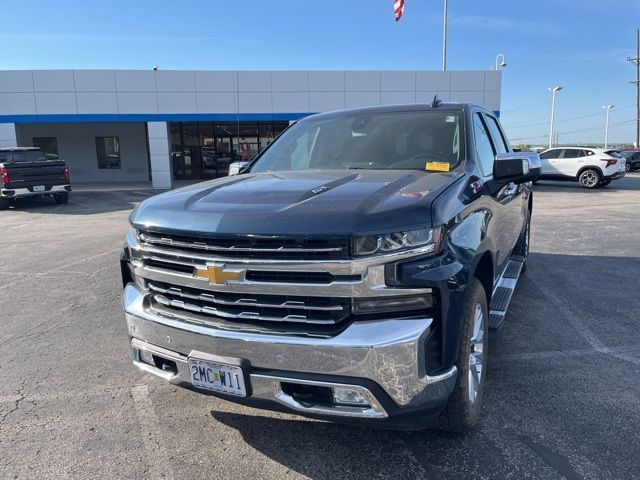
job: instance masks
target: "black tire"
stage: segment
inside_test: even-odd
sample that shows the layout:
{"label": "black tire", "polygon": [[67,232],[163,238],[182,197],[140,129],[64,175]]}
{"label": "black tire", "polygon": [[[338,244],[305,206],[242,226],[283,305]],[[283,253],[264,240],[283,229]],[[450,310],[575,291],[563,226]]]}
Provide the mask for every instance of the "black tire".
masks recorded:
{"label": "black tire", "polygon": [[598,186],[598,188],[603,188],[610,184],[613,181],[609,178],[606,178],[602,180]]}
{"label": "black tire", "polygon": [[[488,315],[487,300],[484,288],[478,279],[473,278],[470,284],[466,300],[462,310],[460,339],[456,364],[458,371],[455,387],[440,417],[440,428],[457,433],[463,433],[467,432],[478,424],[480,418],[482,406],[482,400],[486,378],[488,334]],[[480,333],[476,328],[475,337],[481,339],[483,344],[472,347],[474,336],[474,327],[478,308],[482,314],[479,324],[483,327]],[[480,372],[472,378],[480,379],[476,383],[477,389],[472,390],[474,383],[470,382],[472,353],[475,359],[475,365],[481,365]],[[480,356],[481,362],[477,364],[478,352]],[[475,396],[469,392],[475,391]]]}
{"label": "black tire", "polygon": [[11,199],[7,198],[0,197],[0,210],[7,210],[9,207],[11,203]]}
{"label": "black tire", "polygon": [[69,194],[68,192],[64,192],[62,193],[58,193],[54,195],[54,199],[57,204],[64,204],[68,203],[69,198]]}
{"label": "black tire", "polygon": [[527,269],[529,249],[530,239],[530,230],[531,212],[527,209],[527,216],[524,230],[521,235],[514,249],[514,255],[520,256],[524,258],[523,265],[521,269],[520,274],[524,274]]}
{"label": "black tire", "polygon": [[591,189],[597,188],[601,181],[601,177],[600,172],[594,169],[585,169],[578,177],[578,181],[584,188]]}
{"label": "black tire", "polygon": [[634,169],[632,169],[632,165],[630,163],[626,163],[625,166],[625,167],[626,172],[630,172]]}

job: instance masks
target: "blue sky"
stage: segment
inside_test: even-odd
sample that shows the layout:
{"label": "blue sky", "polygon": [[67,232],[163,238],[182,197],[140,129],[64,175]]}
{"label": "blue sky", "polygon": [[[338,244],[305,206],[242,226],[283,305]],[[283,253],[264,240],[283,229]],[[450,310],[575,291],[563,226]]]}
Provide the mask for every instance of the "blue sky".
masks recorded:
{"label": "blue sky", "polygon": [[[441,60],[442,0],[406,0],[405,17],[398,23],[393,21],[392,0],[223,0],[169,2],[160,0],[56,1],[3,0],[4,23],[0,35],[2,50],[0,69],[77,68],[148,68],[157,63],[161,69],[439,69]],[[559,93],[556,118],[561,142],[602,142],[604,123],[603,104],[616,104],[611,117],[610,142],[633,141],[634,125],[628,122],[635,118],[635,89],[628,83],[635,78],[635,70],[625,59],[635,54],[635,29],[640,27],[640,0],[497,0],[491,1],[449,0],[449,43],[448,66],[450,70],[489,69],[498,53],[505,53],[508,63],[503,80],[502,119],[513,142],[545,143],[550,109],[549,85],[562,85],[566,88]]]}

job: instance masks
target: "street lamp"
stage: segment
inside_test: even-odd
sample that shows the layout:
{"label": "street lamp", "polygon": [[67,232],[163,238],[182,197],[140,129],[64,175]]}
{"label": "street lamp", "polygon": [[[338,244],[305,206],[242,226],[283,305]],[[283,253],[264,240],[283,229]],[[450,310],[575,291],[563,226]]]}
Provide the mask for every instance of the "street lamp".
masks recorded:
{"label": "street lamp", "polygon": [[443,31],[443,36],[442,59],[442,72],[447,70],[447,27],[448,20],[447,22],[448,14],[448,0],[444,0]]}
{"label": "street lamp", "polygon": [[611,109],[614,108],[614,105],[603,105],[602,108],[606,109],[605,133],[604,146],[605,149],[608,148],[608,138],[609,118],[609,114]]}
{"label": "street lamp", "polygon": [[555,114],[555,98],[557,92],[564,88],[561,86],[557,86],[555,87],[551,87],[547,89],[552,93],[552,98],[551,119],[550,123],[549,144],[549,148],[552,148],[553,138],[554,116]]}
{"label": "street lamp", "polygon": [[[496,56],[495,67],[495,71],[499,70],[499,67],[506,67],[507,65],[504,54],[500,53]],[[503,59],[502,60],[502,61],[499,65],[498,62],[499,58]]]}

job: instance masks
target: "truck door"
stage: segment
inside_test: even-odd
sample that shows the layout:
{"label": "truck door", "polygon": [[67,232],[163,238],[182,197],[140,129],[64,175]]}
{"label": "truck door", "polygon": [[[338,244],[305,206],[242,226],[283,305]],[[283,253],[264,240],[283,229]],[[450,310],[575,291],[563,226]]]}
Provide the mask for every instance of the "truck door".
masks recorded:
{"label": "truck door", "polygon": [[495,118],[487,114],[478,113],[474,114],[473,120],[476,154],[485,175],[485,185],[491,197],[490,202],[492,217],[489,227],[492,231],[491,236],[495,239],[496,263],[495,275],[501,274],[516,244],[524,224],[524,215],[523,186],[512,183],[503,184],[493,181],[493,165],[497,153],[507,153],[509,149],[506,139]]}

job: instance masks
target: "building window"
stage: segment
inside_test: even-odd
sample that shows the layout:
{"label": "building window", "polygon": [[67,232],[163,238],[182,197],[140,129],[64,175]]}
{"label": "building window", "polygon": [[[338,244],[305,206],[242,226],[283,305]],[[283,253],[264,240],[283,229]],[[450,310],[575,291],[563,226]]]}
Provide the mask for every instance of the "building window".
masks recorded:
{"label": "building window", "polygon": [[289,126],[289,122],[255,121],[251,122],[178,122],[170,124],[170,134],[173,170],[174,179],[198,179],[222,177],[228,174],[229,163],[239,160],[251,160],[271,143],[277,135]]}
{"label": "building window", "polygon": [[96,137],[96,146],[98,165],[98,169],[120,169],[121,167],[119,137]]}
{"label": "building window", "polygon": [[47,160],[59,160],[58,142],[56,137],[33,137],[33,146],[39,148],[44,154]]}

